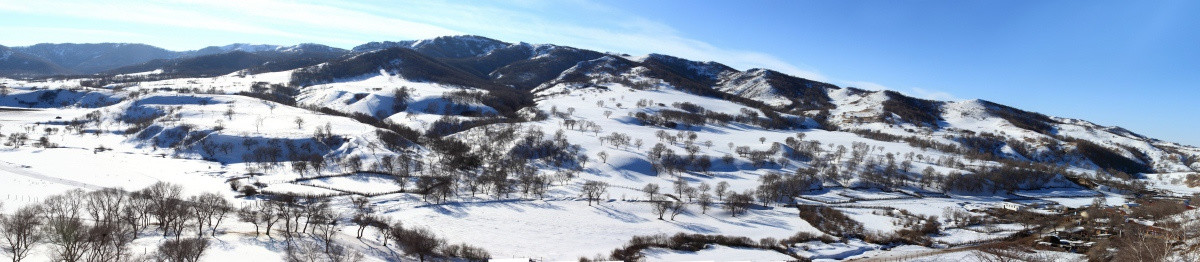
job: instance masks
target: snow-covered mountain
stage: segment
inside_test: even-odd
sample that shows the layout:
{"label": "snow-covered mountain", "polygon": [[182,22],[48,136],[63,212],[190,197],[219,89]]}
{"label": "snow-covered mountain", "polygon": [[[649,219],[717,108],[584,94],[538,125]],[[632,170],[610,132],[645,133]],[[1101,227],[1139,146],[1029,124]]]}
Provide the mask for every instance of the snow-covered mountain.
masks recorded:
{"label": "snow-covered mountain", "polygon": [[[254,44],[233,44],[222,46],[215,46],[189,51],[172,51],[144,44],[118,43],[74,44],[45,44],[7,48],[8,57],[18,53],[23,69],[19,71],[0,72],[0,76],[21,77],[59,75],[123,74],[141,72],[136,70],[151,68],[147,71],[164,68],[172,64],[187,64],[190,59],[205,60],[205,67],[214,68],[233,68],[233,71],[259,66],[267,62],[285,63],[288,69],[308,65],[304,63],[296,63],[292,60],[317,59],[323,61],[341,56],[350,52],[343,49],[317,44],[309,43],[289,46]],[[230,53],[239,53],[254,54],[258,56],[270,56],[271,58],[230,58],[239,56]],[[206,69],[193,69],[183,74],[198,74],[214,71]],[[215,56],[224,58],[207,57]]]}
{"label": "snow-covered mountain", "polygon": [[[118,43],[78,44],[66,43],[62,44],[38,44],[30,46],[12,48],[16,51],[45,59],[69,70],[74,74],[93,74],[124,66],[136,64],[157,59],[175,58],[179,55],[175,52],[144,44]],[[50,73],[60,73],[58,72],[46,72]]]}
{"label": "snow-covered mountain", "polygon": [[426,55],[441,58],[456,58],[477,57],[488,53],[496,49],[508,46],[508,44],[497,40],[479,36],[447,36],[424,40],[416,40],[393,42],[389,41],[377,42],[372,42],[357,46],[352,49],[355,52],[367,52],[380,50],[397,47],[406,48],[416,50]]}
{"label": "snow-covered mountain", "polygon": [[[930,257],[934,260],[961,260],[973,245],[1046,235],[1057,228],[1042,222],[1080,223],[1077,210],[1096,202],[1115,206],[1150,199],[1178,199],[1199,192],[1200,148],[1149,138],[1125,129],[1041,114],[982,100],[934,101],[885,90],[875,91],[833,85],[765,69],[738,70],[722,64],[656,54],[637,57],[548,44],[508,43],[476,35],[411,41],[373,42],[347,50],[312,44],[294,46],[234,45],[202,49],[213,53],[149,61],[96,77],[69,79],[0,79],[8,92],[0,98],[0,132],[12,149],[0,150],[0,185],[48,185],[55,190],[11,189],[14,195],[38,199],[72,188],[120,187],[137,190],[161,180],[187,183],[187,194],[214,192],[238,204],[265,203],[285,211],[326,198],[337,233],[324,240],[378,261],[414,260],[416,252],[381,245],[389,236],[413,233],[383,223],[379,230],[353,234],[367,218],[401,222],[403,229],[423,228],[446,240],[488,250],[493,258],[573,259],[601,254],[603,258],[664,260],[713,258],[781,260]],[[257,219],[226,224],[226,234],[211,233],[226,244],[207,259],[238,257],[273,260],[291,243],[257,235]],[[467,258],[463,248],[442,243],[432,256]],[[1078,260],[1082,255],[1046,248],[1034,252],[1049,257]],[[166,234],[148,229],[138,245],[154,245]],[[0,66],[23,53],[0,49]],[[58,165],[54,159],[80,159],[76,165]]]}
{"label": "snow-covered mountain", "polygon": [[222,46],[212,46],[196,50],[181,52],[180,57],[195,57],[234,52],[258,53],[261,52],[286,52],[293,53],[304,52],[327,53],[344,53],[348,52],[347,50],[313,43],[307,43],[289,46],[239,43]]}
{"label": "snow-covered mountain", "polygon": [[7,76],[21,76],[38,75],[47,73],[54,74],[62,74],[70,71],[54,63],[38,57],[13,50],[10,47],[0,46],[0,74]]}

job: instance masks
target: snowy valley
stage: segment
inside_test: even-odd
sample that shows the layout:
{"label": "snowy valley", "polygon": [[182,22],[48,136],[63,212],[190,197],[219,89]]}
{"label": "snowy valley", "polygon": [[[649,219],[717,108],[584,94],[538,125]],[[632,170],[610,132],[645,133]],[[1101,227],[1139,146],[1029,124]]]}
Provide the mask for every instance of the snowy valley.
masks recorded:
{"label": "snowy valley", "polygon": [[41,73],[21,68],[5,68],[3,60],[38,56],[5,49],[0,68],[9,77],[0,79],[0,210],[6,216],[0,234],[12,235],[23,213],[41,237],[22,254],[9,247],[0,257],[29,256],[23,261],[50,261],[73,255],[80,261],[136,261],[168,258],[172,261],[559,261],[565,260],[938,261],[1072,261],[1156,258],[1184,261],[1198,259],[1193,199],[1200,199],[1200,148],[1146,137],[1125,129],[1031,112],[982,100],[932,101],[892,91],[840,87],[764,69],[739,70],[714,62],[700,62],[664,55],[629,56],[547,44],[507,43],[479,36],[457,36],[415,41],[370,43],[346,51],[308,44],[294,47],[239,45],[167,55],[69,76],[62,67]]}

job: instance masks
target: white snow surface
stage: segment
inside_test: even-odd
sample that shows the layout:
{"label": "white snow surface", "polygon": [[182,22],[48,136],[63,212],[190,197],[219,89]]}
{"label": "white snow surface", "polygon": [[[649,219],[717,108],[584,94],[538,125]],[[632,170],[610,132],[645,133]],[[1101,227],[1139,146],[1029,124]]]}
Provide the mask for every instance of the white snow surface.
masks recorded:
{"label": "white snow surface", "polygon": [[[498,200],[486,195],[458,197],[445,204],[432,204],[413,192],[397,193],[401,188],[386,177],[364,174],[311,179],[312,173],[297,173],[286,167],[262,171],[243,160],[243,141],[286,141],[303,145],[312,137],[314,128],[328,124],[332,133],[344,141],[316,151],[334,160],[358,155],[368,166],[393,153],[375,134],[376,128],[350,119],[231,94],[249,90],[254,82],[286,84],[292,73],[286,72],[153,81],[115,89],[79,88],[79,80],[24,81],[4,80],[14,91],[0,102],[0,135],[28,132],[33,140],[44,135],[60,148],[10,147],[0,148],[0,195],[4,213],[71,189],[93,190],[108,187],[136,190],[161,180],[184,185],[188,195],[214,191],[243,206],[256,202],[229,190],[226,180],[257,171],[264,173],[247,181],[263,183],[265,191],[333,195],[339,211],[350,212],[349,196],[368,195],[381,213],[408,226],[427,227],[451,243],[467,243],[487,249],[493,257],[568,260],[608,253],[638,235],[693,233],[783,239],[801,232],[824,235],[799,217],[795,208],[776,206],[757,208],[735,217],[715,206],[704,214],[694,205],[673,219],[658,220],[640,189],[648,183],[656,183],[669,193],[674,176],[656,173],[646,159],[646,149],[659,142],[656,131],[679,132],[640,124],[629,115],[669,108],[675,103],[689,102],[713,111],[737,115],[746,106],[729,101],[693,95],[670,88],[639,90],[618,84],[600,83],[605,89],[566,84],[538,87],[551,95],[538,97],[537,110],[571,112],[567,119],[592,121],[604,130],[596,132],[564,128],[560,117],[520,124],[553,133],[561,129],[569,143],[579,145],[590,159],[576,178],[565,184],[554,183],[544,199],[521,196]],[[460,87],[413,81],[383,72],[304,88],[297,98],[299,105],[325,107],[341,112],[366,114],[421,130],[446,115],[439,111],[450,92],[464,90]],[[993,206],[1017,195],[1054,201],[1070,208],[1090,204],[1094,196],[1105,195],[1111,205],[1130,201],[1121,195],[1072,187],[1004,193],[921,198],[897,192],[830,187],[802,195],[798,202],[836,207],[874,232],[898,231],[894,217],[873,212],[880,206],[928,216],[970,205]],[[942,128],[935,130],[910,124],[858,123],[855,119],[881,116],[884,96],[881,92],[858,93],[843,89],[828,91],[833,102],[832,119],[852,129],[880,131],[888,134],[925,137],[948,143],[959,130],[1002,134],[1014,139],[1046,139],[1044,134],[1018,129],[1005,120],[988,115],[977,100],[945,103]],[[914,171],[930,167],[942,173],[964,170],[936,165],[932,159],[960,156],[900,143],[876,141],[846,132],[815,130],[767,130],[742,124],[693,127],[703,145],[696,154],[716,158],[735,153],[728,143],[761,151],[800,133],[809,141],[819,141],[824,150],[865,142],[879,149],[870,151],[872,156],[918,154],[926,160],[914,161]],[[1056,118],[1058,135],[1090,140],[1105,146],[1140,149],[1162,169],[1175,172],[1147,175],[1152,187],[1185,196],[1200,191],[1183,185],[1180,180],[1193,170],[1162,149],[1169,146],[1185,153],[1200,154],[1196,148],[1141,138],[1122,131],[1077,120]],[[213,251],[206,255],[204,261],[275,261],[281,257],[280,240],[253,236],[251,225],[230,220]],[[679,175],[690,184],[728,182],[732,191],[754,190],[765,173],[809,167],[808,163],[795,160],[783,166],[756,168],[740,157],[730,164],[715,161],[710,175],[691,171]],[[143,137],[115,133],[129,127],[120,116],[158,115],[149,128],[211,132],[203,140],[234,145],[229,153],[205,154],[196,146],[175,149],[158,145],[172,142],[165,131]],[[771,251],[712,246],[694,253],[655,249],[644,252],[653,260],[785,260],[790,257]],[[790,248],[803,256],[816,259],[843,259],[894,252],[853,238],[844,243],[805,242]],[[370,232],[361,240],[353,238],[349,225],[339,236],[341,242],[366,254],[368,262],[388,260],[399,250],[381,247],[378,232]],[[102,132],[80,136],[63,131],[45,133],[46,121],[79,119],[94,111],[103,116],[85,128]],[[789,101],[766,92],[766,83],[753,80],[735,85],[740,94],[772,104]],[[967,229],[950,229],[934,239],[952,244],[1004,235]],[[583,181],[606,181],[610,186],[601,203],[589,205],[579,196]],[[59,87],[76,88],[79,92],[59,94],[58,100],[26,106],[18,99]],[[597,139],[617,131],[646,142],[643,148],[613,146]],[[409,108],[396,113],[391,109],[393,89],[412,88]],[[969,260],[970,253],[958,252],[920,258],[924,261]],[[162,236],[139,238],[136,250],[153,249]],[[479,128],[453,135],[458,138],[471,138],[481,134]],[[321,176],[349,172],[337,166],[322,171]],[[663,143],[677,153],[686,154],[680,144]],[[50,253],[45,247],[34,252],[36,261]],[[216,94],[196,94],[180,90],[217,90]],[[634,106],[640,98],[655,102],[649,107]],[[495,112],[482,104],[471,104],[472,110]],[[417,153],[434,158],[427,150],[416,148]],[[601,151],[609,156],[603,161],[595,156]],[[100,145],[113,150],[93,152]],[[636,67],[626,76],[636,76]]]}

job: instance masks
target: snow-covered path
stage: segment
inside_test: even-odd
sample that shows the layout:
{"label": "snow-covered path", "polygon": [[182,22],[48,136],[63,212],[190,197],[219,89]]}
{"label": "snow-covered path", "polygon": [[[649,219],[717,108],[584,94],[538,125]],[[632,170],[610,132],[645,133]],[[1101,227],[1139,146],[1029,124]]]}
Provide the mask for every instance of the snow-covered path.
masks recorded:
{"label": "snow-covered path", "polygon": [[24,167],[10,162],[0,161],[0,170],[13,174],[64,185],[71,186],[93,190],[103,189],[104,187],[78,181],[43,175],[39,173],[28,170]]}

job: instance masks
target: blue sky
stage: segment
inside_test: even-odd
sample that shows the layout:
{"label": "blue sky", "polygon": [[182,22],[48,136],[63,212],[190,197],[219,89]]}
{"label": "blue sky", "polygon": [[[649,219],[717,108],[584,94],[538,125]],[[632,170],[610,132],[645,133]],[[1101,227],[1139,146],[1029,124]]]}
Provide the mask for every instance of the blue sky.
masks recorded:
{"label": "blue sky", "polygon": [[513,42],[550,43],[631,54],[664,53],[692,59],[717,61],[742,69],[765,67],[816,80],[870,89],[893,89],[912,95],[940,100],[983,99],[1051,115],[1084,119],[1104,125],[1119,125],[1151,137],[1200,146],[1200,1],[751,1],[537,0],[450,2],[446,1],[355,1],[329,2],[260,0],[238,1],[0,1],[0,45],[15,46],[46,42],[139,42],[179,51],[232,43],[294,44],[312,42],[347,48],[369,41],[420,39],[444,35],[475,34]]}

